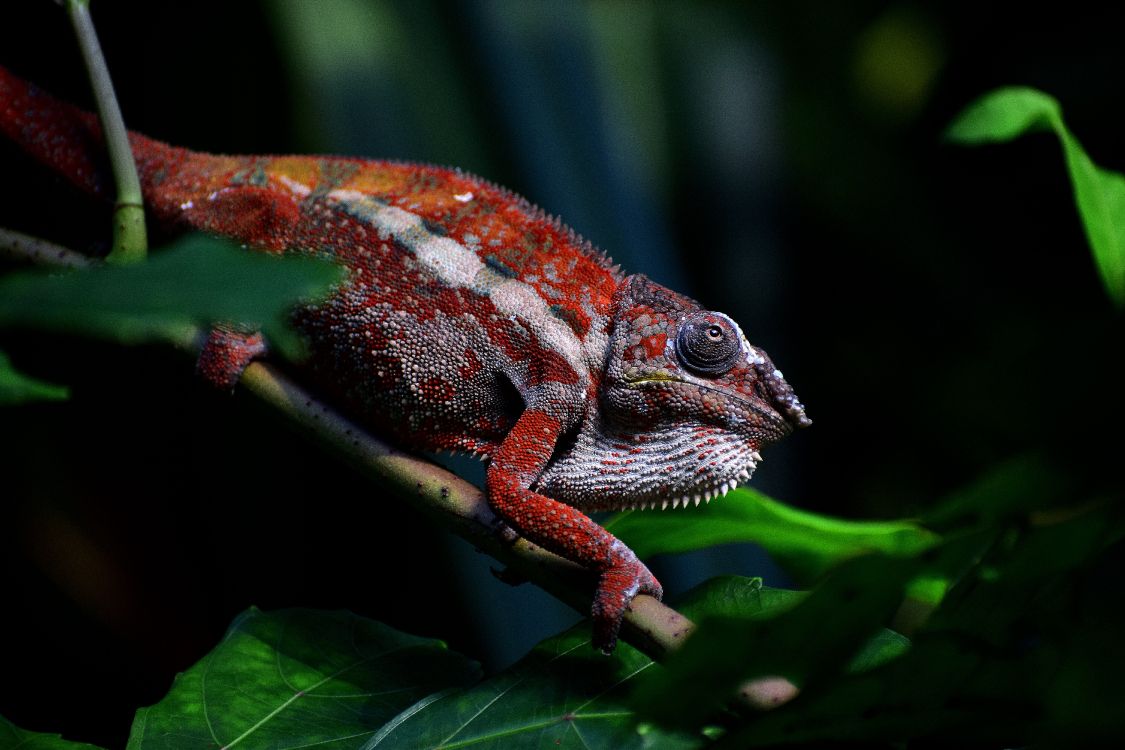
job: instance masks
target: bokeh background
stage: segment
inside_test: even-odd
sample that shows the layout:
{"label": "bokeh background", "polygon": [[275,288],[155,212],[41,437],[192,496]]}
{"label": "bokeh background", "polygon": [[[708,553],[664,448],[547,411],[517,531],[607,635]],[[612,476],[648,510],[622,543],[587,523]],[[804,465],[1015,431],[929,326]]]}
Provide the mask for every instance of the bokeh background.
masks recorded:
{"label": "bokeh background", "polygon": [[[942,128],[971,100],[999,85],[1034,85],[1061,99],[1067,122],[1099,165],[1125,170],[1125,56],[1117,14],[1080,2],[1038,10],[1021,4],[874,2],[770,3],[296,0],[166,3],[93,1],[94,12],[128,125],[157,138],[202,150],[232,153],[334,153],[454,164],[511,188],[562,218],[625,266],[731,314],[778,363],[805,402],[816,426],[769,450],[753,484],[785,502],[849,518],[914,515],[1007,458],[1033,453],[1060,470],[1076,493],[1120,492],[1123,326],[1095,275],[1056,142],[1043,134],[1006,146],[968,150],[941,143]],[[211,649],[235,614],[251,605],[347,608],[413,633],[437,637],[497,670],[579,616],[531,587],[510,588],[490,576],[491,561],[410,512],[244,396],[218,396],[196,381],[184,355],[156,347],[125,348],[71,338],[3,331],[0,342],[19,368],[73,389],[72,401],[0,410],[0,714],[28,728],[122,747],[135,707],[159,701],[173,677]],[[4,143],[0,145],[0,225],[42,235],[92,253],[105,251],[107,215]],[[0,63],[71,101],[91,102],[69,27],[56,4],[42,0],[0,4]],[[653,564],[673,594],[719,572],[762,576],[776,586],[790,581],[753,547],[726,547]]]}

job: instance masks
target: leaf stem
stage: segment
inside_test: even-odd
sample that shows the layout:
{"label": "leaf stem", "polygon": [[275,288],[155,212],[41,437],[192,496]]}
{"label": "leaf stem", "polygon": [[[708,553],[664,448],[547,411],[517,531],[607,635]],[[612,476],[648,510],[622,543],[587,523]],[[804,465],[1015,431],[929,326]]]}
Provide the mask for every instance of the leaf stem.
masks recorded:
{"label": "leaf stem", "polygon": [[113,247],[106,259],[110,262],[125,263],[143,260],[147,252],[147,240],[141,187],[123,118],[113,88],[109,72],[94,27],[89,8],[89,0],[66,0],[66,8],[75,32],[87,68],[116,182],[117,195],[114,218]]}

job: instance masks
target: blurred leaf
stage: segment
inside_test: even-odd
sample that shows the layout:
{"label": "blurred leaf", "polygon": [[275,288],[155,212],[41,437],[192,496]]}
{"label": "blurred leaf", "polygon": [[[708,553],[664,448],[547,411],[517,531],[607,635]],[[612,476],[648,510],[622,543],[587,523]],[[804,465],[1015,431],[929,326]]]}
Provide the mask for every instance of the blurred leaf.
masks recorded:
{"label": "blurred leaf", "polygon": [[823,676],[849,668],[863,669],[886,660],[902,650],[901,641],[887,637],[868,645],[899,604],[906,584],[921,570],[919,561],[875,554],[849,560],[830,573],[818,587],[794,604],[782,607],[773,616],[752,618],[725,616],[705,618],[680,650],[669,658],[664,669],[644,682],[635,697],[644,717],[670,726],[691,727],[703,721],[734,695],[737,687],[749,678],[783,676],[803,688]]}
{"label": "blurred leaf", "polygon": [[936,604],[941,601],[949,587],[950,583],[945,577],[922,575],[912,581],[907,588],[907,595],[921,602]]}
{"label": "blurred leaf", "polygon": [[1063,645],[1059,668],[1052,675],[1044,696],[1054,733],[1063,738],[1086,735],[1103,740],[1105,746],[1115,746],[1125,734],[1125,686],[1121,678],[1121,665],[1125,663],[1125,643],[1121,637],[1121,605],[1109,597],[1100,603],[1085,623],[1071,623]]}
{"label": "blurred leaf", "polygon": [[1000,89],[987,94],[966,108],[947,129],[946,138],[958,143],[974,144],[1012,140],[1025,132],[1050,129],[1055,133],[1062,145],[1080,216],[1100,274],[1110,296],[1119,305],[1125,305],[1125,177],[1118,173],[1100,168],[1092,162],[1078,141],[1065,125],[1058,102],[1050,96],[1034,89],[1013,87]]}
{"label": "blurred leaf", "polygon": [[954,584],[971,568],[990,547],[1005,524],[1026,522],[1030,515],[1057,503],[1067,490],[1064,480],[1043,458],[1034,455],[1017,457],[992,468],[971,484],[952,493],[923,517],[923,524],[946,533],[944,546],[934,549],[931,569],[911,581],[906,590],[907,600],[896,616],[894,625],[909,634],[925,620]]}
{"label": "blurred leaf", "polygon": [[204,659],[176,678],[168,695],[157,704],[137,711],[127,750],[174,747],[181,750],[235,746],[246,749],[283,747],[355,748],[404,708],[435,692],[466,684],[478,675],[476,665],[439,642],[405,634],[351,613],[292,609],[266,613],[251,609],[235,619],[222,641]]}
{"label": "blurred leaf", "polygon": [[749,488],[740,488],[704,507],[691,507],[673,512],[629,511],[614,516],[604,525],[643,558],[658,554],[688,551],[725,543],[752,542],[760,545],[793,574],[804,580],[813,580],[844,559],[870,552],[909,556],[932,547],[940,537],[912,521],[850,521],[819,515],[787,506]]}
{"label": "blurred leaf", "polygon": [[67,388],[35,379],[20,372],[11,366],[10,360],[4,352],[0,351],[0,406],[40,400],[65,400],[70,396]]}
{"label": "blurred leaf", "polygon": [[[1033,515],[1029,522],[1022,519],[1005,528],[992,531],[992,544],[980,557],[979,562],[958,579],[927,624],[930,629],[970,633],[976,641],[1002,647],[1027,634],[1014,630],[1014,623],[1034,618],[1036,627],[1046,626],[1048,618],[1057,618],[1056,627],[1064,628],[1074,614],[1066,606],[1067,590],[1075,584],[1067,578],[1121,539],[1125,531],[1122,509],[1115,502],[1087,506],[1062,519],[1043,524]],[[1052,585],[1062,587],[1062,591],[1052,591]]]}
{"label": "blurred leaf", "polygon": [[905,636],[892,630],[884,628],[864,643],[848,664],[847,671],[851,673],[863,672],[877,667],[906,652],[910,646],[910,640]]}
{"label": "blurred leaf", "polygon": [[1028,736],[1032,709],[1026,702],[1031,686],[1020,663],[1010,660],[986,660],[978,649],[949,634],[918,639],[900,656],[868,671],[849,675],[809,691],[791,703],[763,715],[729,734],[716,748],[743,748],[802,742],[811,743],[899,742],[942,735],[959,747],[971,741],[1004,739],[1019,747]]}
{"label": "blurred leaf", "polygon": [[[945,740],[945,744],[1017,746],[1052,738],[1062,746],[1087,746],[1086,740],[1120,736],[1125,721],[1118,709],[1125,694],[1118,678],[1120,661],[1098,661],[1122,652],[1107,629],[1109,611],[1120,612],[1120,605],[1097,594],[1105,588],[1099,581],[1077,592],[1086,576],[1073,576],[1076,565],[1100,571],[1119,548],[1125,524],[1120,507],[1106,503],[1059,522],[991,534],[995,542],[980,564],[958,582],[932,618],[898,657],[869,667],[867,671],[816,685],[794,701],[728,734],[718,748],[766,746],[784,742],[901,742],[913,739]],[[1077,609],[1095,605],[1093,617],[1082,618]]]}
{"label": "blurred leaf", "polygon": [[20,729],[5,718],[0,717],[0,750],[103,750],[96,746],[86,743],[68,741],[55,734],[47,734],[32,732]]}
{"label": "blurred leaf", "polygon": [[1061,108],[1054,98],[1033,88],[1019,87],[1008,87],[991,92],[966,107],[948,127],[944,137],[954,142],[968,145],[1009,141],[1029,131],[1055,130],[1057,122],[1061,120]]}
{"label": "blurred leaf", "polygon": [[691,589],[677,600],[676,607],[691,619],[722,616],[735,617],[749,617],[793,604],[807,596],[807,592],[773,588],[764,586],[761,578],[736,576],[731,575],[712,578]]}
{"label": "blurred leaf", "polygon": [[1013,516],[1023,516],[1032,511],[1047,507],[1065,497],[1066,481],[1042,456],[1030,455],[1015,458],[993,467],[971,484],[952,493],[923,517],[922,521],[926,526],[941,530],[954,529],[982,528],[994,525]]}
{"label": "blurred leaf", "polygon": [[190,327],[225,321],[262,329],[273,343],[291,355],[298,349],[296,336],[286,327],[287,314],[297,300],[317,298],[342,279],[342,269],[325,260],[295,255],[280,257],[238,249],[233,243],[202,235],[187,236],[142,264],[104,266],[68,273],[21,272],[0,279],[0,324],[15,324],[102,336],[127,343],[180,336]]}
{"label": "blurred leaf", "polygon": [[910,5],[895,5],[881,13],[858,38],[853,63],[853,80],[860,95],[869,101],[871,114],[902,121],[916,115],[928,99],[947,52],[938,32],[938,26],[917,7]]}
{"label": "blurred leaf", "polygon": [[[737,576],[720,576],[709,580],[692,589],[677,600],[676,607],[686,615],[695,620],[715,617],[750,618],[771,616],[785,608],[796,604],[808,596],[809,592],[764,587],[762,579]],[[909,648],[909,638],[885,628],[864,644],[849,664],[848,671],[861,671],[875,667]]]}
{"label": "blurred leaf", "polygon": [[608,658],[591,648],[588,626],[579,626],[542,643],[513,667],[472,687],[430,696],[405,709],[362,747],[366,750],[381,748],[477,747],[489,748],[534,747],[647,748],[695,748],[703,745],[704,737],[671,732],[636,723],[636,717],[624,699],[639,674],[653,666],[653,661],[623,642]]}

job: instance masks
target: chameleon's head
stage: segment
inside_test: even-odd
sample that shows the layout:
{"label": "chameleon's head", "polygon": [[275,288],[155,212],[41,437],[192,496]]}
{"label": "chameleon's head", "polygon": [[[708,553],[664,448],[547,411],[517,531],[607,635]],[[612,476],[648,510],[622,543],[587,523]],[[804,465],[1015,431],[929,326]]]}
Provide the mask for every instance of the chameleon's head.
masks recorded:
{"label": "chameleon's head", "polygon": [[[583,496],[566,499],[584,507],[647,507],[710,500],[749,478],[761,457],[758,450],[811,423],[795,394],[766,354],[749,343],[738,325],[725,314],[704,309],[697,303],[637,274],[626,279],[615,295],[606,364],[599,386],[600,396],[596,427],[586,430],[545,479],[559,495]],[[596,472],[601,489],[592,505],[586,491],[594,489],[573,470],[582,464]]]}

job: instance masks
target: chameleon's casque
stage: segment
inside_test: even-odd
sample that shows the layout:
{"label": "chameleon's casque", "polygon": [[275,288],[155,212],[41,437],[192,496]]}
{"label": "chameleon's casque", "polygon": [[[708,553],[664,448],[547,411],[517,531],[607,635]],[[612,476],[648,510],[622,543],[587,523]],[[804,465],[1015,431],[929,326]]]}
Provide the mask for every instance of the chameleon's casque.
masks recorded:
{"label": "chameleon's casque", "polygon": [[[197,153],[131,135],[148,211],[165,226],[202,229],[269,252],[296,251],[328,255],[349,269],[349,279],[327,301],[298,310],[294,321],[309,343],[308,373],[344,410],[416,449],[466,451],[488,457],[487,490],[492,508],[519,534],[601,575],[593,606],[595,646],[611,650],[627,605],[638,592],[661,596],[661,585],[627,547],[587,517],[585,511],[698,503],[723,493],[748,478],[760,459],[759,450],[809,421],[795,395],[765,353],[750,344],[735,321],[638,275],[626,276],[566,226],[508,191],[458,170],[412,164],[342,158],[225,156]],[[50,97],[0,67],[0,131],[96,196],[112,196],[95,118]],[[233,384],[250,357],[261,351],[260,339],[216,331],[201,357],[201,373],[221,384]]]}

